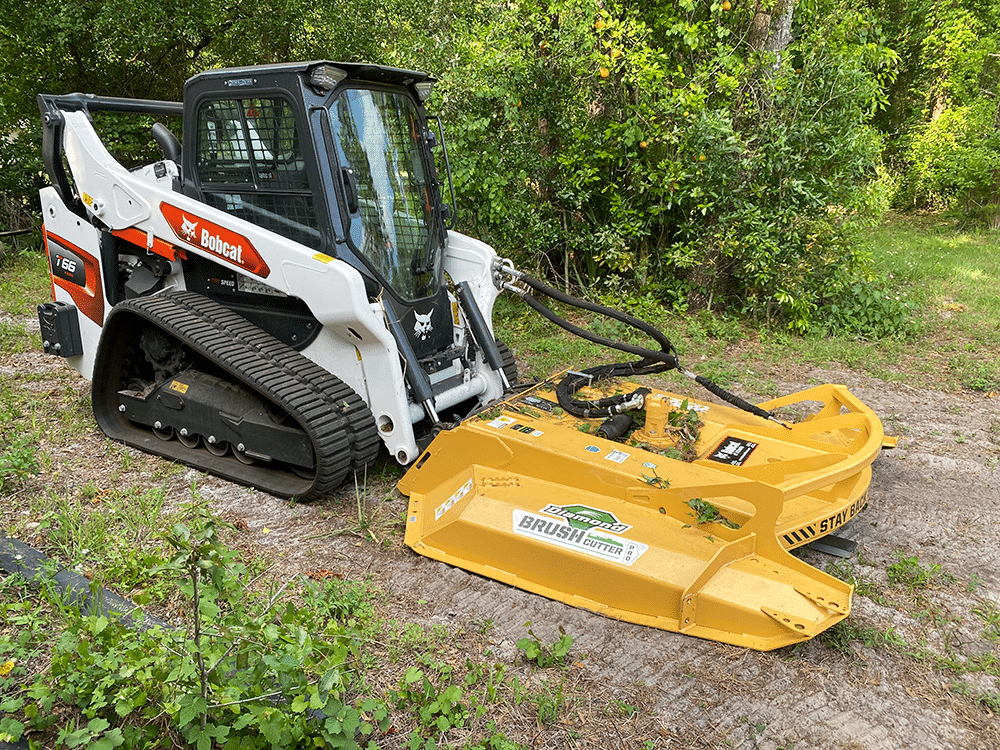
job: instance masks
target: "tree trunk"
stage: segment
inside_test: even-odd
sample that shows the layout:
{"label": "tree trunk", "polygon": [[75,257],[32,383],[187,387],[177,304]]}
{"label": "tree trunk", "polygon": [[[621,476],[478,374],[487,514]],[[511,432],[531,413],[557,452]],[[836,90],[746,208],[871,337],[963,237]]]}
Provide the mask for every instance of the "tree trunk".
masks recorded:
{"label": "tree trunk", "polygon": [[760,0],[755,11],[748,40],[750,47],[756,51],[774,53],[780,62],[780,54],[792,40],[791,28],[794,8],[794,0]]}
{"label": "tree trunk", "polygon": [[751,49],[762,54],[764,58],[761,62],[758,84],[751,87],[751,95],[755,101],[758,114],[766,112],[770,107],[772,101],[769,84],[781,64],[782,53],[792,40],[791,28],[794,8],[794,0],[758,0],[748,35],[748,43]]}

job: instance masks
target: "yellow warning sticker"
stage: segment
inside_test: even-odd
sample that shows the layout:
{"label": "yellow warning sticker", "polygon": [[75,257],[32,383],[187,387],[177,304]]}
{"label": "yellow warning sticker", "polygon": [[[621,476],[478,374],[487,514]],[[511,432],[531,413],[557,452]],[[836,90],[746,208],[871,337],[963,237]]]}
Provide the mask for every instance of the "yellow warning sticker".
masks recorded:
{"label": "yellow warning sticker", "polygon": [[328,264],[336,259],[326,254],[322,253],[318,253],[313,256],[313,259],[323,263]]}
{"label": "yellow warning sticker", "polygon": [[857,500],[847,509],[819,521],[790,532],[783,535],[784,540],[789,547],[795,547],[805,543],[822,537],[832,532],[852,519],[867,506],[868,498],[868,491],[862,497]]}
{"label": "yellow warning sticker", "polygon": [[179,382],[175,380],[170,383],[169,389],[182,394],[184,394],[187,392],[189,385]]}

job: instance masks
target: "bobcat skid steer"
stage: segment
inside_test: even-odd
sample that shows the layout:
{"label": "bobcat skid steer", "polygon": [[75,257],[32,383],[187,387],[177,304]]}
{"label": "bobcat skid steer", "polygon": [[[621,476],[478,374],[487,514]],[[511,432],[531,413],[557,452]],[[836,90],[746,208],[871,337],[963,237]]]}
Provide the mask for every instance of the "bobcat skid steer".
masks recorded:
{"label": "bobcat skid steer", "polygon": [[[183,104],[78,94],[38,96],[44,124],[43,156],[51,184],[40,193],[54,300],[38,308],[44,346],[91,379],[95,420],[111,439],[277,495],[310,500],[324,496],[374,459],[383,444],[401,465],[414,464],[399,486],[411,498],[405,540],[417,552],[549,597],[625,620],[764,650],[808,639],[849,614],[851,588],[794,558],[788,550],[831,532],[862,510],[883,431],[876,416],[841,386],[826,385],[755,407],[714,389],[737,408],[693,401],[611,378],[682,369],[669,343],[650,329],[661,349],[624,348],[642,359],[517,389],[515,360],[492,333],[492,305],[505,289],[546,313],[534,294],[554,292],[521,274],[485,244],[450,230],[452,208],[443,201],[432,149],[439,143],[422,107],[435,81],[423,73],[369,65],[313,62],[207,71],[186,81]],[[151,128],[163,159],[130,171],[107,152],[92,117],[103,110],[182,120],[183,145],[161,122]],[[799,417],[784,423],[772,412],[782,406]]]}

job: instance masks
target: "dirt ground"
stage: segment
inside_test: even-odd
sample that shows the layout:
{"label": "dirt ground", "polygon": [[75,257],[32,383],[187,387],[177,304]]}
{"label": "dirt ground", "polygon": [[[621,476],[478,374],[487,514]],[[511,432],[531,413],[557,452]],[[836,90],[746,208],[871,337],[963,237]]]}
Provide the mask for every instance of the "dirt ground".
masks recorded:
{"label": "dirt ground", "polygon": [[[983,393],[947,394],[887,383],[851,371],[798,370],[766,373],[783,394],[820,382],[844,383],[883,418],[887,433],[902,438],[896,450],[884,451],[875,464],[869,507],[842,532],[858,542],[858,551],[847,561],[806,549],[802,556],[817,567],[849,565],[866,588],[855,595],[849,623],[856,636],[840,649],[823,639],[765,654],[624,623],[568,607],[415,555],[401,544],[406,501],[391,485],[399,475],[385,463],[362,499],[374,536],[347,533],[359,518],[354,487],[313,505],[292,504],[218,479],[180,470],[173,479],[179,496],[189,492],[192,479],[217,512],[243,528],[241,543],[275,560],[282,575],[325,569],[347,576],[369,576],[387,590],[386,614],[403,622],[445,625],[450,633],[484,632],[476,648],[491,650],[494,660],[524,664],[516,645],[529,621],[543,643],[557,640],[560,626],[575,639],[570,670],[577,686],[604,701],[642,708],[612,721],[614,732],[605,736],[564,741],[565,747],[595,747],[886,750],[903,748],[989,750],[1000,749],[1000,680],[976,665],[994,665],[1000,657],[1000,399]],[[46,470],[56,475],[61,461],[86,454],[85,468],[77,461],[73,482],[103,481],[123,449],[104,440],[95,427]],[[45,392],[47,373],[55,377],[63,363],[38,353],[0,354],[0,378],[29,370],[37,376],[21,385]],[[890,582],[890,567],[909,557],[934,574],[930,585],[912,589]],[[158,459],[139,457],[137,471],[149,471]],[[88,385],[77,378],[69,390],[85,394]],[[893,633],[896,643],[879,642],[878,633]]]}

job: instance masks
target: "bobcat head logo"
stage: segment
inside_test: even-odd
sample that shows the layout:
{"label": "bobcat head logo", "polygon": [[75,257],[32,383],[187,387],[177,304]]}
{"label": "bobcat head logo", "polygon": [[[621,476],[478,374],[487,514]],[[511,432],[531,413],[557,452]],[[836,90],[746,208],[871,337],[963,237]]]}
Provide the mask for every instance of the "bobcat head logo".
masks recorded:
{"label": "bobcat head logo", "polygon": [[415,312],[415,321],[414,332],[420,339],[422,341],[426,340],[430,335],[432,331],[431,312],[424,315]]}
{"label": "bobcat head logo", "polygon": [[196,236],[197,221],[190,221],[187,217],[182,214],[182,224],[181,233],[186,239],[193,242]]}

